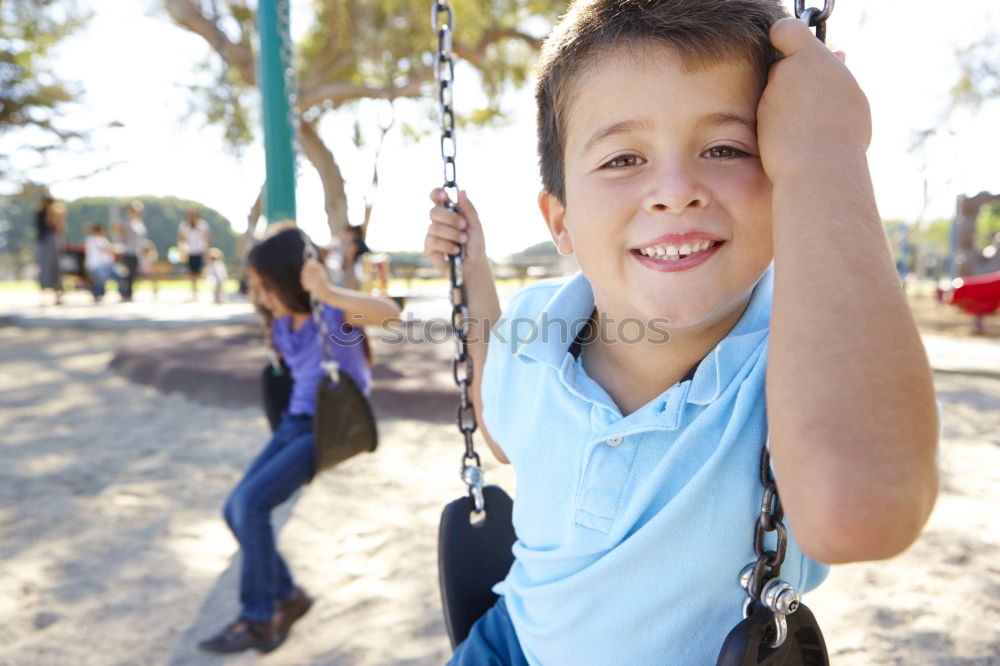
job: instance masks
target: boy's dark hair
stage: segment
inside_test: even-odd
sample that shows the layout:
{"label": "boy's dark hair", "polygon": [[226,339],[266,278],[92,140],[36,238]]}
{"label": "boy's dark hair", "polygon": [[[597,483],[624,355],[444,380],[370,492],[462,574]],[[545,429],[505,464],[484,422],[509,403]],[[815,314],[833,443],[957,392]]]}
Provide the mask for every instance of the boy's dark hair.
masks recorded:
{"label": "boy's dark hair", "polygon": [[685,66],[693,70],[724,60],[740,60],[748,63],[759,73],[762,86],[769,69],[779,54],[770,44],[769,31],[773,23],[787,15],[778,0],[578,0],[560,21],[544,43],[537,67],[536,100],[540,168],[544,188],[565,204],[565,178],[564,157],[568,109],[572,101],[574,81],[598,58],[615,48],[624,46],[638,48],[650,45],[666,46],[674,49]]}

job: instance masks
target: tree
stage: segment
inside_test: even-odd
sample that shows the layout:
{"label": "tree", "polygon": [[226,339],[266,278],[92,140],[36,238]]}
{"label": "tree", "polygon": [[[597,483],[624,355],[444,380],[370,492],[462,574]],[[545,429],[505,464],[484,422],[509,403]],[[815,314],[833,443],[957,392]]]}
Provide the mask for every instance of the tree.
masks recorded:
{"label": "tree", "polygon": [[[79,92],[74,86],[59,79],[50,69],[48,59],[53,48],[85,23],[91,14],[78,8],[75,0],[0,0],[0,137],[14,130],[32,130],[28,140],[36,144],[24,147],[44,156],[50,151],[61,148],[67,141],[86,138],[87,132],[63,128],[59,122],[62,107],[78,98]],[[0,153],[0,179],[11,171],[10,155]]]}
{"label": "tree", "polygon": [[[71,243],[82,243],[90,224],[99,223],[110,231],[111,221],[124,219],[124,207],[135,198],[144,203],[143,221],[147,229],[147,237],[154,243],[161,258],[165,258],[169,249],[176,244],[178,226],[189,208],[196,208],[210,227],[212,244],[223,252],[227,262],[234,266],[238,258],[238,234],[234,232],[229,221],[218,212],[197,202],[171,197],[140,196],[136,197],[90,197],[64,202],[67,207],[67,225],[65,240]],[[44,188],[28,187],[20,195],[0,198],[0,276],[18,277],[32,261],[35,242],[34,214],[36,205],[45,192]]]}
{"label": "tree", "polygon": [[959,79],[951,90],[953,107],[962,106],[976,110],[985,102],[1000,96],[1000,32],[985,36],[967,47],[960,49],[957,53],[961,73]]}
{"label": "tree", "polygon": [[[347,224],[347,202],[342,174],[334,155],[321,136],[320,122],[330,112],[354,112],[360,100],[418,98],[436,101],[433,64],[436,39],[429,22],[431,0],[315,0],[311,4],[312,22],[295,50],[302,152],[319,174],[324,190],[324,206],[331,232],[338,234]],[[505,88],[522,86],[528,79],[542,36],[522,27],[531,24],[545,30],[567,4],[559,0],[455,0],[452,4],[456,16],[453,46],[456,55],[479,70],[488,105],[460,121],[483,124],[501,117],[500,100]],[[225,65],[219,70],[217,85],[196,89],[208,123],[225,123],[227,141],[238,150],[253,138],[254,113],[249,112],[257,79],[254,56],[257,41],[255,13],[244,0],[211,0],[207,7],[197,0],[162,0],[171,18],[180,26],[201,36]]]}

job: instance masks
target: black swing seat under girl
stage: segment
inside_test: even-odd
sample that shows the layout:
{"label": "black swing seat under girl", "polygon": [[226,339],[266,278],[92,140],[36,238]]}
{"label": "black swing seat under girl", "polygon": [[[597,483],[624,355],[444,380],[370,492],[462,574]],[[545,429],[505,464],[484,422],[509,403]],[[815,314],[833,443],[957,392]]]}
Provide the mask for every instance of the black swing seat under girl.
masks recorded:
{"label": "black swing seat under girl", "polygon": [[[376,420],[370,403],[351,376],[345,372],[339,372],[336,381],[328,376],[318,384],[315,404],[314,425],[314,449],[316,474],[360,453],[376,451],[378,440]],[[263,405],[272,433],[278,426],[282,415],[289,405],[292,389],[292,379],[287,365],[282,361],[279,366],[267,365],[262,369],[261,380]]]}

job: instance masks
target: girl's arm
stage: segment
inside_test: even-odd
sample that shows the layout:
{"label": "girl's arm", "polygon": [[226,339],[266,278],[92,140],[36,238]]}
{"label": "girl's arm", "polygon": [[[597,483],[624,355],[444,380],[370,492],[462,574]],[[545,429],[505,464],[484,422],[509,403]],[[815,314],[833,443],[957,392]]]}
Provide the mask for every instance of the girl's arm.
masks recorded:
{"label": "girl's arm", "polygon": [[466,256],[463,260],[463,279],[465,283],[468,312],[468,349],[473,362],[473,372],[471,397],[477,418],[478,427],[491,450],[499,461],[505,463],[510,462],[500,447],[491,437],[484,426],[481,384],[487,353],[490,330],[499,321],[501,314],[498,295],[485,249],[485,240],[481,223],[476,210],[464,191],[459,194],[458,206],[460,213],[447,208],[448,194],[439,188],[432,191],[431,198],[435,205],[430,212],[431,225],[425,238],[425,253],[431,263],[448,276],[450,269],[447,256],[459,252],[459,243],[465,243]]}
{"label": "girl's arm", "polygon": [[925,352],[893,265],[876,205],[865,154],[872,132],[867,101],[843,63],[814,37],[801,21],[783,20],[773,27],[770,38],[787,57],[775,65],[757,111],[762,164],[773,184],[774,300],[767,380],[768,413],[774,467],[781,498],[800,545],[812,558],[829,563],[888,558],[902,551],[917,538],[932,509],[937,492],[936,455],[938,427],[932,378]]}
{"label": "girl's arm", "polygon": [[396,302],[384,295],[372,295],[335,286],[330,281],[327,269],[315,259],[308,259],[302,268],[301,278],[303,287],[322,303],[341,309],[344,313],[344,322],[357,327],[372,326],[383,327],[399,321],[400,309]]}

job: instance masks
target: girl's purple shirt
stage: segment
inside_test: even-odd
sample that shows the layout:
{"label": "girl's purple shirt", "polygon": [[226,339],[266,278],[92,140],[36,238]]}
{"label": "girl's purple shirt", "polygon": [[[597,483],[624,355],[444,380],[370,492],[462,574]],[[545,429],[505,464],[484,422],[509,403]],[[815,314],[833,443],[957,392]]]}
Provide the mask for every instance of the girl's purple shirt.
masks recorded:
{"label": "girl's purple shirt", "polygon": [[[296,331],[292,331],[292,316],[275,317],[272,332],[274,345],[283,357],[290,370],[293,381],[293,387],[289,407],[289,413],[314,415],[316,393],[323,371],[320,364],[324,356],[316,323],[311,317]],[[366,396],[371,392],[371,372],[365,353],[360,329],[345,325],[343,311],[325,304],[321,312],[329,332],[329,346],[333,359],[339,363],[341,372],[347,372],[355,381]]]}

